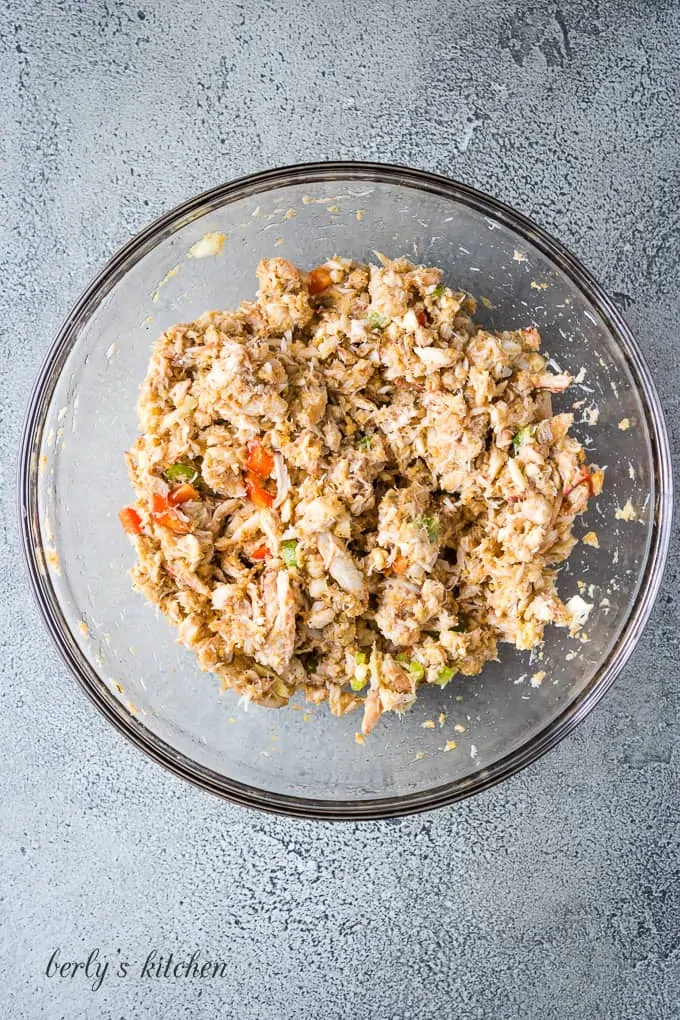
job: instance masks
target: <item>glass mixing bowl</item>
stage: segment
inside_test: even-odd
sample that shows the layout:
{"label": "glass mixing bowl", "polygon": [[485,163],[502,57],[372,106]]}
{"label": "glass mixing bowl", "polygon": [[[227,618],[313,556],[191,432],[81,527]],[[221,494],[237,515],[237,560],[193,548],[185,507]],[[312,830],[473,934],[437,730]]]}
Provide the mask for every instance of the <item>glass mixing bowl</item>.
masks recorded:
{"label": "glass mixing bowl", "polygon": [[[99,709],[151,757],[196,785],[243,804],[299,816],[326,818],[377,818],[441,806],[488,787],[537,758],[567,734],[608,690],[635,646],[657,594],[671,531],[672,487],[668,441],[660,405],[640,350],[615,305],[570,253],[525,217],[471,188],[424,172],[373,164],[339,163],[298,166],[257,174],[195,197],[151,224],[114,256],[69,314],[40,372],[27,419],[19,468],[23,542],[30,578],[47,625],[65,661]],[[171,625],[131,589],[132,548],[116,516],[131,494],[123,454],[137,435],[135,403],[153,339],[175,322],[191,320],[207,309],[230,308],[255,295],[255,267],[262,257],[281,255],[308,269],[336,253],[369,261],[375,250],[443,268],[447,283],[477,295],[481,322],[498,329],[537,325],[556,365],[576,376],[575,386],[554,401],[557,410],[575,410],[575,432],[587,448],[589,459],[607,467],[604,492],[577,524],[577,535],[596,530],[600,548],[578,543],[557,585],[563,599],[579,593],[593,608],[583,636],[573,640],[564,629],[548,628],[543,649],[531,656],[506,645],[478,678],[458,678],[444,689],[424,689],[409,714],[385,717],[364,745],[354,742],[359,717],[332,718],[326,706],[299,704],[279,711],[243,706],[214,677],[199,670],[191,653],[176,644]]]}

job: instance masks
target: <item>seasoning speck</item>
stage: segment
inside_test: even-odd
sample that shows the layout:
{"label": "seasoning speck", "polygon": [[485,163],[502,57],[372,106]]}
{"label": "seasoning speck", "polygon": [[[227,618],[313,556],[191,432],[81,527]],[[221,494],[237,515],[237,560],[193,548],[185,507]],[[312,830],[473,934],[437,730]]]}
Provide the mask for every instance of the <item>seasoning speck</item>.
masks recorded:
{"label": "seasoning speck", "polygon": [[530,679],[530,683],[532,687],[536,688],[540,687],[547,674],[545,670],[541,670],[532,675]]}
{"label": "seasoning speck", "polygon": [[458,746],[457,745],[455,740],[449,740],[446,744],[443,749],[446,752],[454,749]]}
{"label": "seasoning speck", "polygon": [[584,545],[590,546],[594,548],[599,548],[599,540],[597,535],[595,531],[590,531],[583,535],[581,540]]}
{"label": "seasoning speck", "polygon": [[625,431],[629,429],[631,424],[629,418],[624,418],[619,421],[618,426],[619,430]]}
{"label": "seasoning speck", "polygon": [[431,720],[427,720],[421,724],[421,728],[426,729],[434,729],[435,725],[434,721],[430,719]]}
{"label": "seasoning speck", "polygon": [[356,219],[361,222],[363,219],[365,213],[365,209],[358,209],[356,212]]}
{"label": "seasoning speck", "polygon": [[440,727],[442,727],[446,721],[447,717],[446,713],[442,712],[439,715],[438,719]]}
{"label": "seasoning speck", "polygon": [[360,732],[355,732],[354,737],[354,741],[358,744],[363,746],[365,744],[365,740],[364,735]]}
{"label": "seasoning speck", "polygon": [[461,724],[458,723],[453,726],[455,732],[459,733],[463,733],[465,732],[465,728],[466,727]]}

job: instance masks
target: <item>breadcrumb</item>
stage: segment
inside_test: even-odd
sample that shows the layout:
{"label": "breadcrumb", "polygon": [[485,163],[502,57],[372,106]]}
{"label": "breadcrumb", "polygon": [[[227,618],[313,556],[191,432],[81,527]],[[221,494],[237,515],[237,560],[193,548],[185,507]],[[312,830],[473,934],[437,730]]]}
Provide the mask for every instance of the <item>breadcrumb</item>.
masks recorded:
{"label": "breadcrumb", "polygon": [[615,512],[615,517],[617,520],[621,520],[629,522],[637,519],[637,513],[634,508],[630,499],[625,504],[623,508],[617,508]]}

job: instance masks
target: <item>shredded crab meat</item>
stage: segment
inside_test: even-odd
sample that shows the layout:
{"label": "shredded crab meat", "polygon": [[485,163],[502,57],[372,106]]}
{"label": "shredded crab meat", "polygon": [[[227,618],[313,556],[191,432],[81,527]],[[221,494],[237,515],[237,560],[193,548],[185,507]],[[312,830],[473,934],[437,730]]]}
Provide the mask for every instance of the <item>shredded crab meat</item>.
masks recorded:
{"label": "shredded crab meat", "polygon": [[258,267],[258,299],[168,329],[155,344],[139,400],[140,437],[126,456],[136,501],[120,513],[136,547],[135,587],[163,610],[200,663],[247,702],[280,708],[299,690],[314,704],[327,700],[334,715],[363,708],[362,734],[369,734],[383,714],[408,710],[422,684],[445,685],[458,674],[473,676],[498,655],[498,641],[533,650],[549,624],[579,629],[588,618],[583,606],[560,601],[554,569],[574,548],[573,522],[602,487],[604,475],[570,433],[572,414],[553,412],[552,403],[573,381],[541,353],[541,337],[536,327],[493,333],[474,323],[475,300],[442,284],[441,270],[377,254],[379,265],[366,265],[339,256],[306,272],[282,258],[265,259]]}
{"label": "shredded crab meat", "polygon": [[346,591],[358,595],[364,595],[366,587],[362,573],[357,568],[348,552],[336,538],[330,532],[322,532],[318,537],[318,547],[326,568],[333,579]]}
{"label": "shredded crab meat", "polygon": [[277,508],[286,500],[290,491],[290,476],[283,456],[280,451],[275,451],[273,455],[277,495],[273,505]]}

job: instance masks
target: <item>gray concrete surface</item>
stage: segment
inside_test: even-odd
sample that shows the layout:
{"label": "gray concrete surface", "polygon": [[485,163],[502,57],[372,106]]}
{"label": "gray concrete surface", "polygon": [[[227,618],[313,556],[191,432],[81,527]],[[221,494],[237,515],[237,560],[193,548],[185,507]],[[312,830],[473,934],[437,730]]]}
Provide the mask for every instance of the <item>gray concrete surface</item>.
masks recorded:
{"label": "gray concrete surface", "polygon": [[[573,1020],[596,1017],[660,1020],[680,1016],[680,877],[678,824],[679,574],[676,544],[659,603],[634,658],[607,699],[560,748],[500,788],[449,810],[392,823],[330,826],[263,817],[217,802],[166,774],[121,739],[93,710],[56,657],[32,603],[19,557],[13,490],[20,422],[37,367],[60,321],[88,279],[131,233],[186,196],[238,174],[298,160],[351,157],[399,161],[457,176],[514,204],[564,240],[623,302],[657,380],[675,441],[680,427],[677,390],[680,305],[678,2],[563,0],[562,4],[502,2],[303,2],[2,0],[0,4],[0,265],[2,531],[0,739],[1,776],[0,1013],[3,1018],[311,1018]],[[207,980],[140,977],[140,967],[152,950],[226,962],[225,976]],[[83,976],[47,978],[46,965],[57,946],[64,960],[84,959],[95,948],[112,964],[98,991]],[[121,959],[131,963],[126,979],[113,973]]]}

